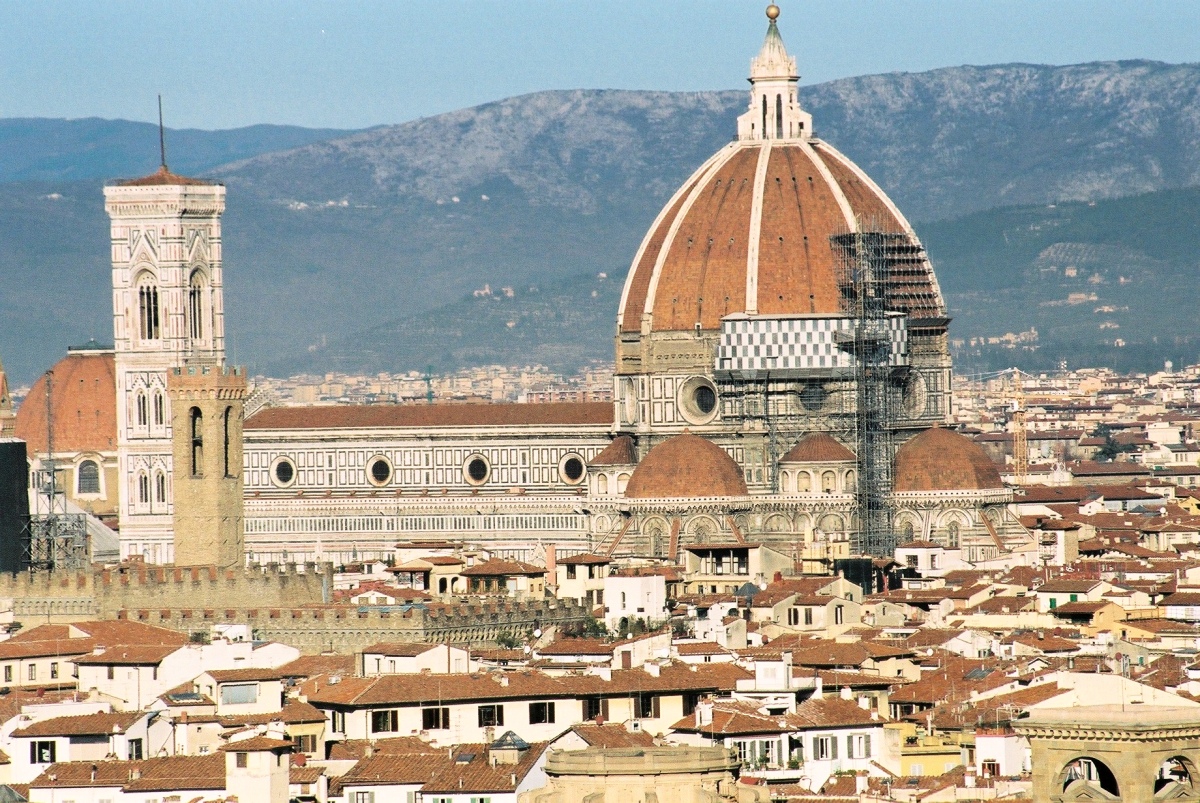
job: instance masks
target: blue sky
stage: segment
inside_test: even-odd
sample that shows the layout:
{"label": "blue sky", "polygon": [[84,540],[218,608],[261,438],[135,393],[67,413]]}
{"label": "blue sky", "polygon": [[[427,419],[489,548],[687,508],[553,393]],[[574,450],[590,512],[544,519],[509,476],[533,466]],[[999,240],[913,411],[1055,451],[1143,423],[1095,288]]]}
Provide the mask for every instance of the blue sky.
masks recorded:
{"label": "blue sky", "polygon": [[[531,91],[579,87],[690,90],[740,88],[766,26],[760,0],[578,0],[562,2],[480,0],[430,1],[201,0],[144,2],[122,0],[0,3],[0,117],[101,117],[149,120],[155,116],[155,95],[162,91],[170,127],[225,128],[264,122],[347,128],[399,122]],[[1098,60],[1143,58],[1174,62],[1200,62],[1200,1],[1173,0],[782,0],[781,30],[806,83],[875,72],[916,71],[951,65],[1026,62],[1061,64]]]}

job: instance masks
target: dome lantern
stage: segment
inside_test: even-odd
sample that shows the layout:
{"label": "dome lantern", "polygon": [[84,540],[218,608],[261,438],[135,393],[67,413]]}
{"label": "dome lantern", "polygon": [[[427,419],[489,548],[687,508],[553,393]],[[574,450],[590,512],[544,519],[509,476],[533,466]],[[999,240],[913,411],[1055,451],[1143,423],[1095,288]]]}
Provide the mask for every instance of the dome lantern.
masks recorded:
{"label": "dome lantern", "polygon": [[779,7],[773,4],[767,7],[768,28],[760,53],[751,61],[750,76],[751,89],[750,108],[738,118],[738,140],[766,140],[801,139],[812,135],[812,117],[799,106],[797,87],[799,78],[795,58],[788,55],[776,22],[779,15]]}

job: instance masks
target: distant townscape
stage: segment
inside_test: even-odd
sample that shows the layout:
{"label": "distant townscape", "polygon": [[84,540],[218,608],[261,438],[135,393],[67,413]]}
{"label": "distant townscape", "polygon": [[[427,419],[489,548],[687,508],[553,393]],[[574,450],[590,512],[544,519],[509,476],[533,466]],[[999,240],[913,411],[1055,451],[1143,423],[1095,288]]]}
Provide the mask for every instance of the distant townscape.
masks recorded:
{"label": "distant townscape", "polygon": [[[0,803],[939,803],[943,801],[1184,801],[1200,799],[1200,364],[1163,358],[1156,335],[1128,335],[1128,318],[1148,311],[1113,296],[1154,276],[1155,303],[1194,254],[1042,242],[1041,228],[1080,229],[1161,205],[1163,197],[1014,208],[961,224],[1018,245],[1034,296],[934,225],[931,246],[865,169],[820,135],[772,6],[736,119],[719,96],[693,97],[694,113],[728,124],[721,144],[667,194],[633,183],[622,193],[653,212],[626,254],[595,232],[574,240],[562,208],[593,214],[602,198],[549,193],[549,174],[524,188],[554,197],[534,237],[568,239],[592,269],[560,285],[487,282],[456,303],[398,321],[379,317],[376,297],[348,307],[369,336],[332,341],[299,320],[296,356],[247,369],[233,358],[234,317],[250,264],[225,257],[247,221],[225,217],[227,196],[252,195],[321,141],[315,132],[275,131],[298,149],[231,167],[228,183],[158,169],[103,185],[108,237],[89,243],[111,286],[77,300],[111,317],[112,337],[70,348],[33,382],[12,388],[0,367]],[[944,294],[936,249],[989,284],[992,326],[956,332],[955,309],[970,293]],[[417,181],[407,190],[440,207],[500,206],[512,183],[467,196]],[[1195,317],[1176,308],[1159,319],[1170,354],[1194,355]],[[369,204],[295,198],[273,212],[372,215]],[[1002,184],[1027,203],[1044,177],[1032,167]],[[643,113],[664,118],[678,98],[651,92]],[[950,189],[918,200],[923,210],[957,208]],[[286,294],[315,301],[304,266]],[[1136,351],[1130,366],[1093,358]],[[630,264],[623,282],[608,277],[616,259]],[[348,135],[358,145],[378,143],[377,131]],[[1005,179],[997,163],[978,182]]]}

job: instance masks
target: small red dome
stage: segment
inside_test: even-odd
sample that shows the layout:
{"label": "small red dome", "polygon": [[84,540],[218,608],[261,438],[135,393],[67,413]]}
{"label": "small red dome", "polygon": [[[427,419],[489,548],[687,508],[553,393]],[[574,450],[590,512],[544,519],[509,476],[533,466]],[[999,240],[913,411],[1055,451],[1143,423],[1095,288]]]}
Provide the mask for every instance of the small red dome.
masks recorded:
{"label": "small red dome", "polygon": [[817,432],[808,435],[801,439],[789,452],[780,459],[779,463],[821,463],[854,461],[856,458],[853,452],[827,433]]}
{"label": "small red dome", "polygon": [[896,452],[894,486],[895,492],[915,492],[969,490],[1000,490],[1005,488],[997,467],[978,444],[963,435],[941,427],[935,427],[921,432],[901,446]]}
{"label": "small red dome", "polygon": [[[114,352],[107,350],[70,351],[67,356],[54,365],[51,400],[54,429],[54,452],[100,452],[116,450],[117,428],[115,361]],[[30,454],[44,453],[47,448],[46,376],[42,375],[32,386],[16,415],[15,435],[27,442]]]}
{"label": "small red dome", "polygon": [[720,446],[686,431],[653,447],[637,467],[630,478],[625,493],[626,498],[666,498],[737,497],[749,495],[741,467]]}

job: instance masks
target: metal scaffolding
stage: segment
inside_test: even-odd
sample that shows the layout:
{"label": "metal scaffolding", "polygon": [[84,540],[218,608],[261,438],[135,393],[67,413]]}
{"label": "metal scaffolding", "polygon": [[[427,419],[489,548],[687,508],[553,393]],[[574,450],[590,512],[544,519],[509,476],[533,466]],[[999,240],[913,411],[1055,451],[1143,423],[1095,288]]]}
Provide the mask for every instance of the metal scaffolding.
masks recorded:
{"label": "metal scaffolding", "polygon": [[853,420],[857,462],[857,500],[858,528],[851,545],[856,553],[891,558],[896,545],[890,498],[892,489],[894,448],[893,427],[896,417],[892,379],[893,372],[902,369],[891,365],[892,346],[887,314],[895,306],[894,290],[889,281],[893,264],[902,270],[912,259],[911,239],[902,234],[878,231],[860,222],[856,231],[831,237],[838,270],[838,282],[843,309],[854,321],[852,329],[839,339],[839,348],[853,355],[855,404]]}
{"label": "metal scaffolding", "polygon": [[34,478],[34,508],[30,514],[27,532],[23,534],[23,567],[31,571],[46,571],[61,570],[76,571],[86,568],[90,562],[86,515],[68,513],[65,494],[58,484],[58,469],[54,453],[54,428],[52,398],[53,388],[53,371],[45,374],[45,394],[47,433],[46,456]]}

